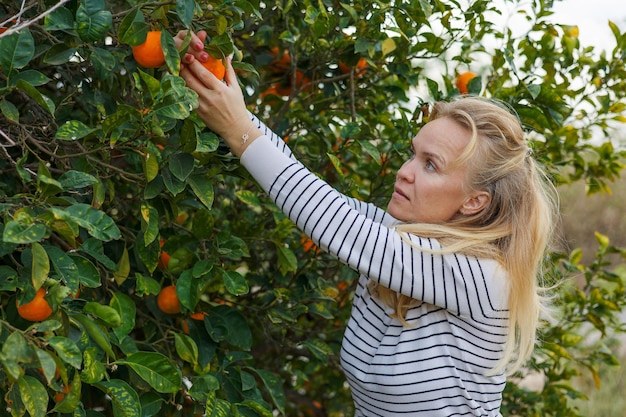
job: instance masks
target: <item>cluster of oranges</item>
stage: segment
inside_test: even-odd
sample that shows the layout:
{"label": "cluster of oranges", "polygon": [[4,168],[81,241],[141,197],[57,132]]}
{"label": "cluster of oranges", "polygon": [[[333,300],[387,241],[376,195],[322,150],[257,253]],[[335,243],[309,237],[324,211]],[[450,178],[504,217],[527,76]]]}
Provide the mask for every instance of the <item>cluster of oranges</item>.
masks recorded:
{"label": "cluster of oranges", "polygon": [[[276,46],[270,49],[270,54],[273,58],[268,68],[273,78],[278,78],[278,80],[271,83],[261,94],[261,98],[271,95],[288,97],[300,90],[307,91],[311,90],[313,81],[301,68],[292,68],[292,60],[289,51],[285,50],[282,51]],[[340,73],[344,75],[348,74],[354,69],[355,76],[360,76],[364,74],[367,68],[368,64],[365,58],[359,58],[356,64],[353,66],[340,61],[338,65]]]}
{"label": "cluster of oranges", "polygon": [[[162,31],[148,31],[146,39],[142,44],[132,47],[132,53],[134,58],[138,64],[145,68],[159,68],[165,64],[165,56],[163,50],[161,39]],[[205,68],[211,72],[220,80],[224,79],[225,71],[225,67],[222,60],[209,55],[205,62],[201,62]]]}

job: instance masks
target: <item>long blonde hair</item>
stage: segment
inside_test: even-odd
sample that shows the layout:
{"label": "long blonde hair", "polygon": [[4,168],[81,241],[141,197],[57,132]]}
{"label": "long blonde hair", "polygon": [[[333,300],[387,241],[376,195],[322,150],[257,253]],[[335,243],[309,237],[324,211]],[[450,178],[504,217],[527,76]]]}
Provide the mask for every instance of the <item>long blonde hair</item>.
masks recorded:
{"label": "long blonde hair", "polygon": [[[456,252],[475,257],[497,259],[508,273],[509,287],[509,334],[502,359],[496,370],[513,372],[521,367],[533,352],[540,315],[547,305],[547,299],[544,294],[542,265],[549,245],[552,240],[558,210],[555,189],[533,157],[518,118],[500,102],[480,97],[466,96],[452,101],[435,103],[430,120],[445,117],[452,119],[471,132],[471,140],[455,164],[466,164],[468,173],[466,186],[469,191],[488,191],[491,196],[490,204],[478,213],[467,216],[458,214],[444,224],[400,224],[396,228],[410,244],[407,233],[438,239],[445,248],[439,252],[450,253]],[[394,316],[405,322],[406,311],[418,301],[384,287],[373,285],[372,288],[380,299],[395,310]]]}

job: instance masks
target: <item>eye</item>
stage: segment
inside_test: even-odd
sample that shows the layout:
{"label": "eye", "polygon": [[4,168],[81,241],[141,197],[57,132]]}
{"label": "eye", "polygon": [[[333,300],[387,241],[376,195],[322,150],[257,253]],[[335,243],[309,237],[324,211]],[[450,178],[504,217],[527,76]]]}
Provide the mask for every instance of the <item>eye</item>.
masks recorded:
{"label": "eye", "polygon": [[425,161],[425,167],[427,170],[436,171],[436,169],[437,169],[435,165],[430,158]]}

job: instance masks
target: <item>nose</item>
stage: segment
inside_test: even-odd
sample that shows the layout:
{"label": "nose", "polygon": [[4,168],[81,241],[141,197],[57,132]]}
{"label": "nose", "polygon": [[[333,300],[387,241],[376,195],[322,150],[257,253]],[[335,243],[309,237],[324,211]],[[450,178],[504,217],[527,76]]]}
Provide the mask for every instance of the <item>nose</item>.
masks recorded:
{"label": "nose", "polygon": [[400,168],[397,172],[396,179],[404,181],[410,183],[414,182],[415,176],[412,162],[415,162],[415,157],[406,161]]}

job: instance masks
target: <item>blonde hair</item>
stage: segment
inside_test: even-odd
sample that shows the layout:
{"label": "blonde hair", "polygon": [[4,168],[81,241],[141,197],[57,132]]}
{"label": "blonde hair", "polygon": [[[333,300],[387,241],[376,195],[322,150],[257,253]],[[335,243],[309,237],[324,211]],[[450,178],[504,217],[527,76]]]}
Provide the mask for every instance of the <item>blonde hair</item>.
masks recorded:
{"label": "blonde hair", "polygon": [[[439,253],[460,253],[481,258],[497,259],[507,272],[509,283],[509,332],[502,359],[494,371],[505,369],[511,373],[521,367],[533,353],[540,315],[547,305],[547,297],[542,296],[544,288],[537,282],[543,278],[542,266],[547,249],[552,239],[557,212],[557,200],[554,188],[534,159],[526,142],[521,124],[517,117],[501,103],[494,100],[471,96],[464,96],[453,101],[436,103],[431,114],[431,120],[444,117],[452,119],[471,132],[471,140],[455,164],[465,164],[468,173],[466,186],[469,191],[488,191],[491,197],[488,207],[473,215],[457,215],[444,224],[400,224],[396,228],[410,244],[407,233],[438,239],[444,247]],[[373,285],[373,289],[380,299],[395,310],[394,316],[405,322],[406,311],[418,301],[384,287]]]}

